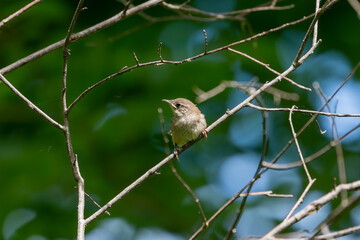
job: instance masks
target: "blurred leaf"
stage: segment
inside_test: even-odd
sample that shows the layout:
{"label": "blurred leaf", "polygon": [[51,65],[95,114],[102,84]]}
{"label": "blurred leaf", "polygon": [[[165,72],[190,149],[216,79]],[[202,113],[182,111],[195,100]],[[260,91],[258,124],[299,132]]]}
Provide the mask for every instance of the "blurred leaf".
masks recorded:
{"label": "blurred leaf", "polygon": [[8,214],[8,215],[5,219],[3,226],[3,235],[5,240],[7,240],[11,238],[16,232],[21,227],[35,218],[36,214],[33,210],[29,209],[17,209]]}

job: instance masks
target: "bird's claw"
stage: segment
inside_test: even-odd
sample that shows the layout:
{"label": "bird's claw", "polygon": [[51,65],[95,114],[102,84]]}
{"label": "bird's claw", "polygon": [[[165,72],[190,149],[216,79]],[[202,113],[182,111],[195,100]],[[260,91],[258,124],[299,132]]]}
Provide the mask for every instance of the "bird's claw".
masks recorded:
{"label": "bird's claw", "polygon": [[203,137],[206,141],[207,139],[207,134],[208,132],[205,128],[202,132]]}
{"label": "bird's claw", "polygon": [[175,149],[173,153],[177,160],[179,160],[177,149]]}

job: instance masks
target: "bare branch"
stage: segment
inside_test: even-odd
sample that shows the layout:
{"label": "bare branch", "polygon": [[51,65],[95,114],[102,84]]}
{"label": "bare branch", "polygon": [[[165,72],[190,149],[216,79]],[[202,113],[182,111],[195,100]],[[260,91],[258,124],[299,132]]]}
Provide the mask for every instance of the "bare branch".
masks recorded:
{"label": "bare branch", "polygon": [[[227,19],[230,20],[243,20],[245,15],[255,12],[263,11],[280,10],[285,10],[293,8],[294,4],[286,6],[277,6],[270,4],[269,6],[267,3],[258,5],[260,6],[239,10],[228,12],[217,13],[204,11],[187,5],[186,6],[187,2],[180,4],[171,4],[164,1],[162,4],[164,7],[173,11],[180,15],[190,15],[190,18],[201,20],[206,21],[204,20],[210,21]],[[201,17],[195,17],[200,15],[203,19],[198,19]]]}
{"label": "bare branch", "polygon": [[270,64],[266,64],[246,54],[239,51],[235,50],[231,48],[228,48],[228,50],[238,54],[244,56],[249,59],[263,66],[280,77],[281,77],[285,79],[294,85],[302,89],[304,89],[308,91],[311,91],[311,89],[307,87],[301,85],[297,83],[291,79],[285,76],[283,77],[280,73],[275,70],[272,69],[269,65]]}
{"label": "bare branch", "polygon": [[[346,77],[339,86],[330,97],[331,98],[328,98],[324,105],[318,110],[320,112],[325,108],[327,103],[331,101],[334,97],[340,90],[354,73],[355,73],[360,66],[360,61],[354,68],[351,73],[346,76]],[[294,138],[292,138],[288,143],[278,154],[270,164],[271,165],[275,163],[286,150],[290,147],[294,140]],[[317,113],[313,115],[308,121],[299,131],[296,136],[299,136],[309,125],[309,124],[317,118],[318,114]],[[311,48],[308,53],[312,52]],[[303,58],[308,54],[305,54],[302,58]],[[301,62],[301,59],[298,61]],[[265,166],[264,162],[263,165],[264,166]],[[266,164],[269,165],[269,163]],[[270,167],[268,166],[267,166],[268,168]]]}
{"label": "bare branch", "polygon": [[352,196],[350,196],[350,197],[346,203],[343,202],[339,204],[339,206],[332,211],[327,218],[320,223],[315,229],[313,232],[314,233],[313,236],[316,236],[324,226],[326,226],[333,222],[342,216],[343,213],[350,210],[358,205],[360,201],[360,195],[356,194]]}
{"label": "bare branch", "polygon": [[[320,10],[315,13],[315,16],[313,20],[308,29],[307,33],[306,33],[298,52],[293,62],[293,65],[295,65],[299,64],[299,60],[305,48],[305,46],[315,26],[315,25],[322,14],[339,0],[333,0],[329,1],[326,1]],[[318,41],[313,43],[313,46],[317,44],[318,42]]]}
{"label": "bare branch", "polygon": [[133,52],[133,55],[136,62],[136,66],[139,67],[140,65],[140,64],[135,52]]}
{"label": "bare branch", "polygon": [[[90,195],[85,192],[84,193],[94,204],[95,205],[99,208],[101,208],[101,207]],[[107,211],[105,211],[106,214],[110,216],[111,214]]]}
{"label": "bare branch", "polygon": [[326,239],[324,240],[330,239],[339,238],[339,237],[347,235],[360,230],[360,225],[356,225],[358,226],[351,227],[341,230],[327,234],[317,236],[313,239],[318,240],[319,240]]}
{"label": "bare branch", "polygon": [[348,2],[355,11],[356,12],[359,19],[360,19],[360,5],[359,1],[355,0],[348,0]]}
{"label": "bare branch", "polygon": [[300,205],[302,203],[305,196],[310,189],[313,184],[316,180],[317,179],[310,179],[310,180],[307,186],[295,204],[286,216],[284,220],[282,221],[287,221],[291,216],[293,213]]}
{"label": "bare branch", "polygon": [[[283,78],[279,76],[269,82],[265,83],[264,85],[254,92],[247,98],[241,103],[232,109],[225,112],[225,114],[218,119],[212,124],[206,128],[206,131],[209,132],[219,125],[221,123],[247,105],[266,89],[280,81]],[[213,215],[209,218],[208,222],[211,222],[215,218],[226,208],[237,198],[234,197],[230,200]],[[318,44],[316,44],[299,60],[299,64],[301,64],[311,55]],[[282,73],[281,76],[286,76],[297,68],[299,65],[295,66],[292,64],[289,68]],[[197,236],[207,227],[203,224],[191,237],[190,239],[194,239]],[[264,169],[255,176],[247,185],[248,186],[250,185],[264,173],[268,169]],[[284,153],[280,152],[276,157],[273,163]],[[202,139],[200,135],[195,141]],[[291,143],[289,143],[287,147],[289,147]],[[245,189],[244,187],[240,193]],[[299,131],[303,131],[306,127],[305,128]]]}
{"label": "bare branch", "polygon": [[[268,116],[265,112],[261,112],[262,116],[262,152],[257,168],[254,173],[253,178],[254,179],[256,179],[260,172],[262,167],[262,163],[266,158],[268,151],[268,135],[267,124],[266,124]],[[247,196],[245,196],[242,200],[239,208],[238,209],[236,216],[231,226],[228,231],[226,236],[225,239],[231,239],[233,235],[236,231],[236,229],[244,211],[246,202],[247,200]],[[251,190],[255,181],[254,182],[250,182],[248,186],[245,194],[249,194]],[[264,106],[264,104],[260,96],[258,96],[254,99],[258,102],[259,105]],[[249,89],[249,90],[245,92],[249,95],[253,94],[253,89]]]}
{"label": "bare branch", "polygon": [[267,11],[272,11],[287,10],[293,8],[294,8],[295,5],[294,4],[290,4],[285,6],[275,6],[276,2],[276,0],[274,5],[274,1],[271,5],[267,6],[264,6],[266,5],[251,8],[234,11],[225,13],[222,14],[232,15],[239,14],[246,15],[254,12]]}
{"label": "bare branch", "polygon": [[[312,42],[313,46],[318,40],[317,37],[318,39],[318,22],[317,20],[314,27],[313,38],[313,44]],[[316,0],[315,12],[317,15],[318,10],[319,12],[320,4],[320,0]]]}
{"label": "bare branch", "polygon": [[[202,53],[192,57],[178,61],[174,61],[162,60],[154,61],[143,63],[137,63],[136,65],[129,67],[125,66],[119,71],[115,73],[108,76],[97,83],[89,87],[76,98],[73,103],[69,106],[69,110],[77,103],[86,95],[91,91],[97,87],[103,84],[113,78],[121,75],[127,72],[129,72],[137,68],[149,66],[158,66],[164,64],[180,65],[181,64],[193,61],[204,56],[204,54]],[[230,47],[250,41],[254,39],[282,29],[287,27],[299,23],[309,18],[314,15],[312,13],[311,15],[304,17],[301,19],[288,23],[282,25],[276,28],[271,29],[255,35],[251,37],[235,42],[222,47],[207,51],[207,54],[212,54],[217,52],[222,51]],[[304,62],[300,62],[300,60],[304,61],[312,54],[314,49],[319,45],[317,44],[312,47],[306,56],[303,56],[299,61],[300,66]],[[272,85],[268,85],[260,91],[264,91]],[[282,78],[286,77],[283,73]],[[296,68],[294,68],[290,71],[292,71]],[[281,78],[277,80],[278,82]]]}
{"label": "bare branch", "polygon": [[[124,196],[133,189],[140,184],[164,165],[173,158],[175,157],[174,152],[146,172],[122,191],[105,205],[100,209],[85,220],[85,226],[92,221]],[[210,132],[224,121],[244,107],[249,103],[267,88],[275,84],[281,80],[280,76],[276,78],[269,82],[265,84],[246,99],[231,110],[225,112],[225,114],[205,129],[208,133]],[[191,142],[190,142],[177,150],[177,154],[180,154],[202,138],[201,134],[198,138]],[[295,68],[292,64],[288,69],[280,75],[285,76],[295,70]],[[309,57],[313,51],[316,46],[314,46],[308,53],[303,56],[301,60],[305,61],[305,59]]]}
{"label": "bare branch", "polygon": [[150,176],[154,174],[156,172],[163,166],[176,156],[172,153],[146,172],[132,183],[129,185],[122,191],[117,195],[101,208],[86,219],[85,220],[85,225],[87,225],[100,215],[110,208],[114,204],[127,194],[132,190],[143,182]]}
{"label": "bare branch", "polygon": [[[340,183],[343,184],[347,182],[346,171],[342,146],[340,140],[335,146],[337,157],[338,168]],[[339,139],[338,131],[334,117],[331,117],[332,124],[333,128],[333,136],[332,141],[335,141]],[[322,98],[326,103],[326,99],[327,100],[318,82],[314,82],[313,86],[317,92]],[[347,199],[347,194],[346,192],[342,192],[341,197],[342,195],[342,201],[346,201]],[[326,106],[328,110],[330,112],[330,108],[328,104]]]}
{"label": "bare branch", "polygon": [[261,240],[271,239],[274,235],[280,232],[295,223],[312,214],[316,212],[323,206],[337,197],[340,192],[345,191],[351,191],[358,190],[360,187],[360,179],[359,181],[355,181],[351,183],[346,184],[342,184],[338,186],[333,190],[326,194],[322,197],[314,201],[308,205],[302,210],[295,214],[286,221],[284,221],[278,225],[260,239]]}
{"label": "bare branch", "polygon": [[[359,124],[353,128],[341,137],[335,141],[330,143],[329,144],[325,146],[317,152],[308,157],[307,157],[304,159],[305,163],[311,162],[311,161],[316,159],[324,154],[334,147],[347,136],[349,135],[357,129],[360,128],[360,124]],[[302,162],[301,160],[296,162],[284,164],[276,164],[265,162],[262,163],[263,166],[267,168],[278,170],[284,170],[293,168],[297,167],[302,166]]]}
{"label": "bare branch", "polygon": [[206,30],[204,29],[203,28],[204,38],[204,55],[208,54],[207,53],[207,44],[208,46],[207,37]]}
{"label": "bare branch", "polygon": [[28,99],[19,91],[0,73],[0,78],[6,86],[10,88],[10,90],[26,103],[28,106],[30,108],[39,114],[46,120],[51,124],[62,131],[64,131],[64,126],[63,126],[54,120],[49,116],[45,113]]}
{"label": "bare branch", "polygon": [[68,48],[73,30],[78,17],[81,11],[84,0],[79,0],[77,7],[75,11],[67,32],[65,39],[63,50],[63,63],[62,86],[62,101],[64,125],[64,131],[66,146],[70,163],[73,171],[73,175],[77,183],[78,193],[77,219],[77,240],[85,240],[85,229],[86,225],[84,220],[85,198],[85,191],[84,180],[81,175],[77,155],[74,153],[70,133],[68,113],[67,102],[67,73],[68,59],[70,50]]}
{"label": "bare branch", "polygon": [[162,57],[161,51],[162,47],[162,42],[160,42],[158,48],[158,55],[160,59],[161,62],[165,62],[164,61]]}
{"label": "bare branch", "polygon": [[291,128],[291,129],[294,139],[297,149],[298,153],[303,164],[304,169],[308,178],[310,184],[312,181],[312,179],[306,166],[306,164],[303,157],[299,144],[297,138],[292,121],[292,113],[296,106],[293,106],[290,111],[289,116],[289,120]]}
{"label": "bare branch", "polygon": [[[193,89],[194,93],[197,95],[196,100],[197,103],[200,103],[206,101],[211,98],[219,94],[225,90],[227,88],[235,88],[245,92],[248,92],[250,88],[259,88],[263,85],[259,83],[247,82],[242,84],[241,82],[235,81],[222,81],[219,85],[210,90],[206,92],[203,91],[197,87]],[[273,95],[276,103],[278,103],[282,99],[294,101],[298,101],[299,99],[299,95],[295,93],[289,93],[273,87],[269,87],[263,91]],[[251,103],[249,106],[252,105]],[[268,108],[263,108],[266,109]]]}
{"label": "bare branch", "polygon": [[126,13],[130,6],[132,6],[132,4],[133,0],[129,0],[127,4],[125,6],[122,12],[122,15],[123,17],[126,16]]}
{"label": "bare branch", "polygon": [[17,11],[1,21],[0,24],[0,28],[8,22],[12,20],[14,18],[18,16],[27,10],[31,7],[43,0],[34,0],[28,4]]}
{"label": "bare branch", "polygon": [[312,114],[316,114],[326,116],[332,117],[330,116],[339,117],[360,117],[360,114],[346,114],[336,113],[324,112],[312,110],[308,110],[295,108],[291,110],[291,108],[266,108],[257,106],[251,103],[249,103],[248,106],[257,110],[264,111],[274,112],[283,111],[290,111],[304,113]]}
{"label": "bare branch", "polygon": [[[127,17],[128,17],[151,7],[155,6],[165,0],[149,0],[145,2],[127,10],[125,16],[123,16],[123,11],[106,20],[92,26],[77,33],[71,35],[71,43],[75,42],[86,37],[91,35],[116,23]],[[1,69],[0,73],[5,74],[14,70],[26,64],[59,48],[63,47],[65,43],[65,38],[59,41],[50,45],[19,60]]]}

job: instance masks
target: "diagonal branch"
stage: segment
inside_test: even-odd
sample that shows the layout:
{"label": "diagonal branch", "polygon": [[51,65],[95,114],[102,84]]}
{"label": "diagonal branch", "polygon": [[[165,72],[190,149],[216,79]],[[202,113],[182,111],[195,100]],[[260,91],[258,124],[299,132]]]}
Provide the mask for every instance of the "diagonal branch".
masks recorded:
{"label": "diagonal branch", "polygon": [[337,197],[341,192],[346,191],[352,191],[360,189],[360,180],[350,183],[346,184],[342,184],[338,186],[333,190],[326,194],[322,197],[314,201],[308,205],[302,210],[295,214],[286,221],[283,222],[278,225],[261,238],[259,239],[262,240],[272,239],[273,236],[278,233],[295,223],[312,214],[316,212],[323,206]]}
{"label": "diagonal branch", "polygon": [[23,7],[17,11],[1,21],[0,24],[0,28],[6,24],[6,23],[10,21],[14,18],[18,16],[27,10],[31,7],[43,0],[33,0],[33,1]]}
{"label": "diagonal branch", "polygon": [[[135,54],[134,57],[136,61],[136,65],[129,67],[125,66],[119,71],[110,75],[89,87],[78,96],[70,105],[68,111],[69,111],[86,95],[97,87],[112,79],[125,73],[133,70],[137,68],[149,66],[157,66],[165,64],[179,65],[185,63],[190,62],[197,59],[207,55],[222,51],[227,49],[230,47],[241,44],[266,35],[268,34],[296,24],[308,19],[314,15],[312,14],[299,19],[292,22],[286,23],[278,27],[256,34],[248,38],[240,40],[218,48],[211,50],[207,50],[206,53],[204,52],[186,59],[175,61],[164,60],[162,57],[160,60],[143,63],[139,63]],[[316,45],[311,48],[313,50],[316,48],[319,43],[319,41]],[[286,75],[281,74],[282,78],[286,77]],[[308,56],[302,58],[304,61]],[[302,62],[298,64],[302,65]],[[277,80],[278,82],[281,78]],[[264,88],[265,90],[268,86]]]}
{"label": "diagonal branch", "polygon": [[[152,7],[165,0],[150,0],[129,9],[125,9],[119,13],[110,18],[92,26],[77,33],[71,35],[70,42],[72,43],[91,35],[116,23],[124,19],[125,18]],[[38,58],[64,46],[65,42],[65,38],[59,41],[50,45],[19,60],[1,69],[0,73],[5,74],[10,72]],[[123,14],[124,10],[126,10],[126,15]]]}
{"label": "diagonal branch", "polygon": [[[266,64],[246,54],[239,51],[235,50],[231,48],[228,48],[229,51],[236,53],[245,57],[263,66],[270,71],[281,77],[282,77],[280,73],[270,67],[269,64]],[[294,85],[302,89],[304,89],[308,91],[311,91],[311,89],[307,87],[301,85],[297,83],[293,80],[285,76],[283,78],[285,79]]]}
{"label": "diagonal branch", "polygon": [[303,164],[304,169],[306,173],[307,177],[310,183],[311,181],[312,183],[312,179],[306,166],[306,164],[303,157],[300,147],[298,142],[296,133],[295,132],[292,120],[292,116],[293,110],[295,107],[296,106],[293,106],[290,111],[289,116],[289,120],[291,128],[291,129],[295,143],[295,144],[297,148],[298,153]]}
{"label": "diagonal branch", "polygon": [[[297,54],[293,62],[294,66],[295,65],[299,64],[299,60],[305,48],[305,46],[310,36],[313,31],[315,26],[317,26],[316,24],[323,13],[337,2],[340,0],[331,0],[333,1],[327,0],[329,1],[326,1],[322,7],[322,8],[317,11],[316,10],[315,16],[309,27],[307,31]],[[316,43],[314,40],[313,45]]]}
{"label": "diagonal branch", "polygon": [[63,126],[54,120],[49,116],[45,113],[28,99],[19,91],[0,73],[0,78],[4,83],[7,87],[9,87],[12,92],[13,92],[26,103],[29,107],[30,108],[35,111],[48,121],[51,124],[61,130],[64,131],[64,126]]}

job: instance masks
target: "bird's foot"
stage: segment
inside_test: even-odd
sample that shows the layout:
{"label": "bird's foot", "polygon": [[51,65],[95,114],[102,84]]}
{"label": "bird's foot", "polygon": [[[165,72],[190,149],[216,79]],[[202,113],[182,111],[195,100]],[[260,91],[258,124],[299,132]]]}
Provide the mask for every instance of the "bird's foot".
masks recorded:
{"label": "bird's foot", "polygon": [[173,153],[177,160],[179,161],[178,153],[177,148],[176,150],[175,148]]}
{"label": "bird's foot", "polygon": [[203,137],[206,141],[207,139],[207,134],[208,132],[205,128],[202,132]]}

